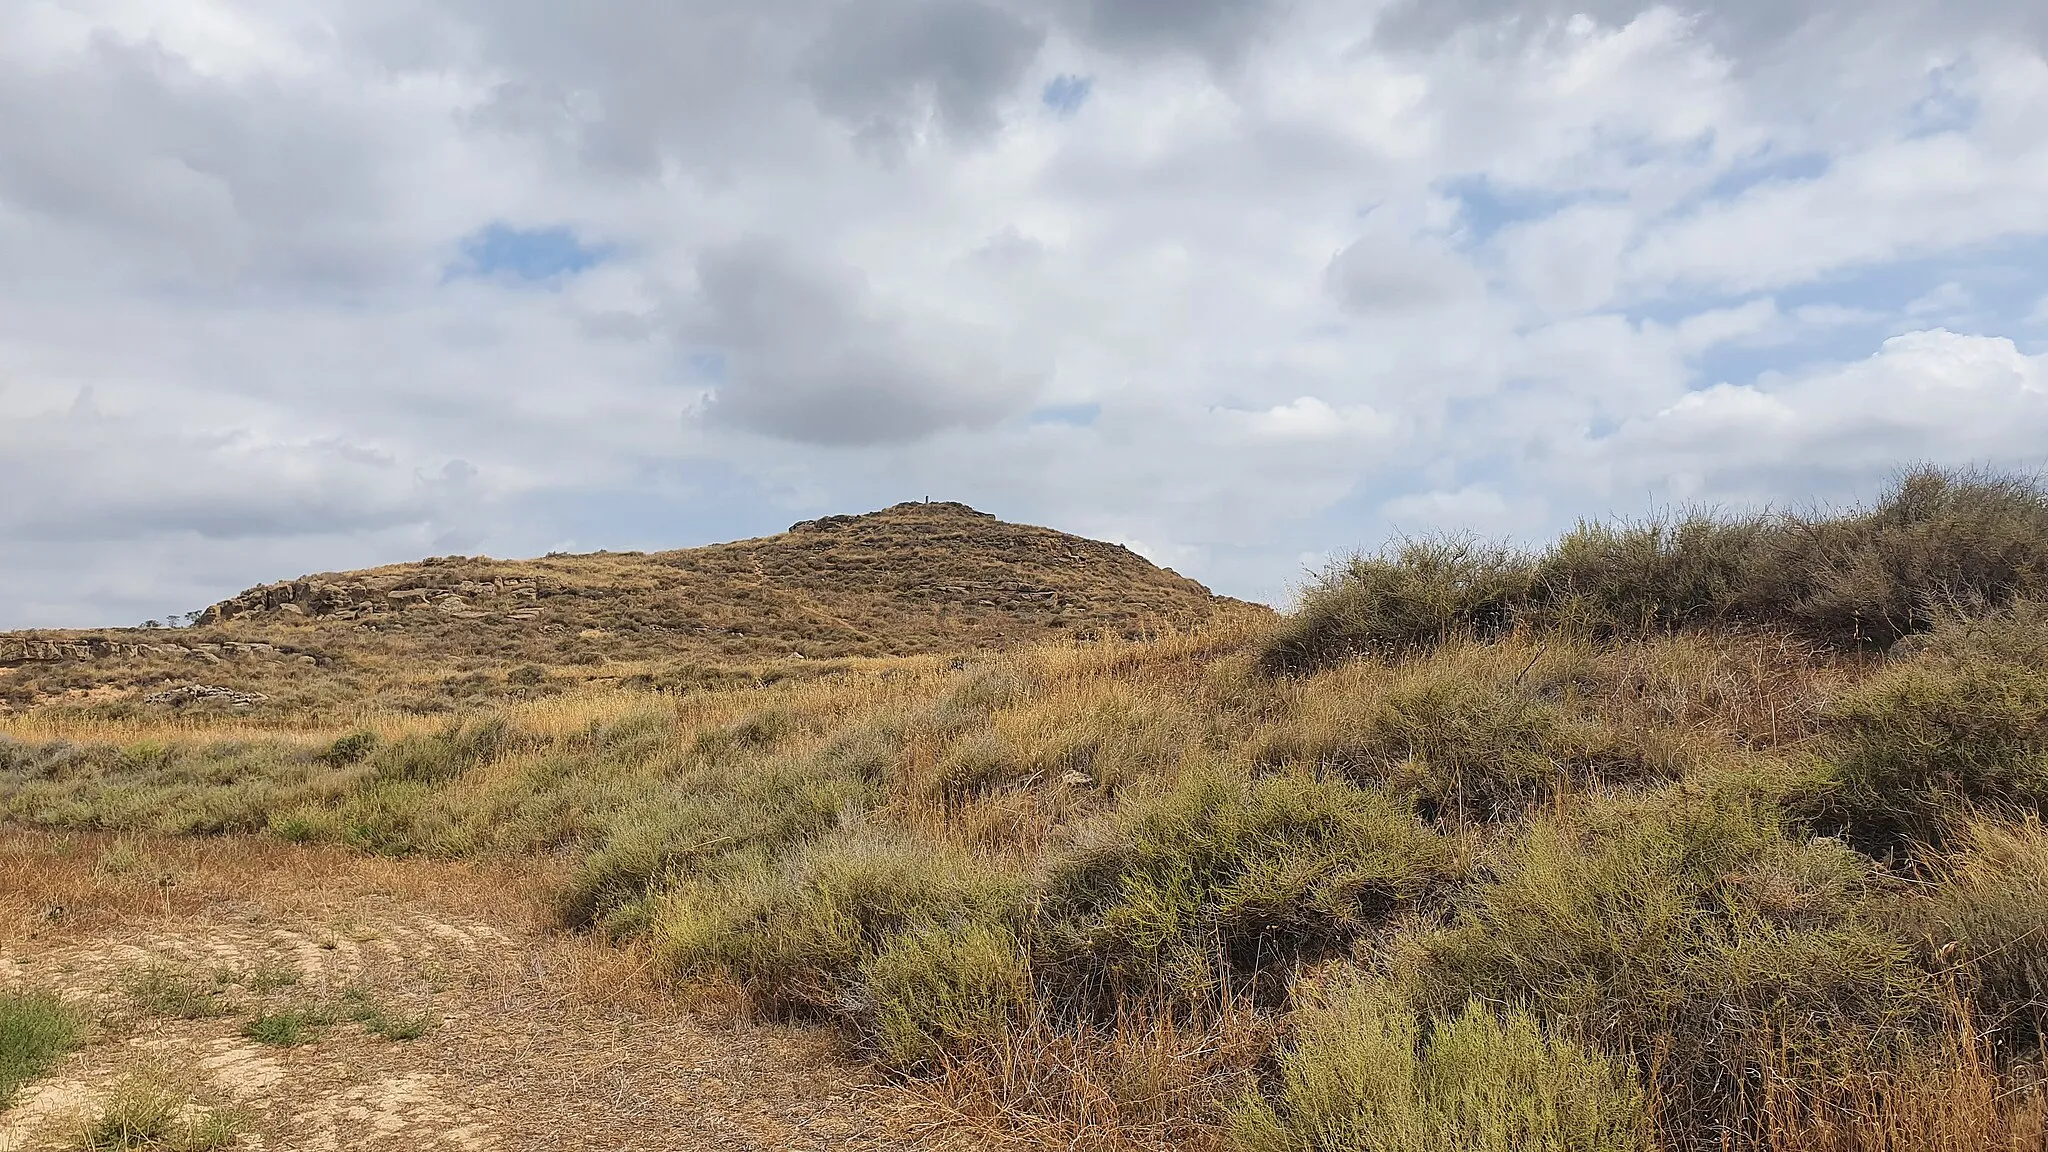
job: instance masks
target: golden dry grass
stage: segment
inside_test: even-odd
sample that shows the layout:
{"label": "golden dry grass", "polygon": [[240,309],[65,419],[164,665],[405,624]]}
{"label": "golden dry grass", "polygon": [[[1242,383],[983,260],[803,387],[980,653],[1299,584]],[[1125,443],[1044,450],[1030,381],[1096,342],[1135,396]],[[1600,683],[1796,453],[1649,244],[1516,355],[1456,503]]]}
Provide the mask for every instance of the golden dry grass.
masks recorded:
{"label": "golden dry grass", "polygon": [[[436,889],[517,892],[524,912],[585,931],[530,950],[513,1004],[579,1005],[609,995],[665,1028],[698,1016],[823,1022],[923,1098],[919,1129],[1023,1147],[1347,1151],[1401,1146],[1506,1152],[1534,1132],[1577,1131],[1558,1151],[1797,1152],[2024,1147],[2039,1140],[2044,898],[2032,878],[2048,859],[2048,670],[2035,606],[1958,615],[1891,654],[1771,625],[1631,629],[1514,619],[1273,674],[1269,656],[1301,623],[1221,610],[1197,628],[1047,641],[997,652],[792,660],[680,671],[653,660],[521,670],[374,655],[349,670],[316,666],[333,698],[202,717],[95,704],[0,717],[0,803],[18,821],[58,828],[255,834],[149,842],[227,856],[73,865],[11,881],[35,899],[4,914],[52,943],[132,917],[197,915],[219,894],[182,878],[249,867],[248,888],[307,917],[324,907],[320,875],[360,890],[388,870],[435,884],[388,898],[431,905]],[[1351,1007],[1386,1034],[1364,1045],[1317,1004],[1329,987],[1373,990]],[[558,1070],[597,1056],[581,1040],[531,1037]],[[108,911],[34,920],[80,884]],[[646,1070],[608,1066],[576,1082],[650,1084]],[[631,556],[593,562],[637,594]],[[439,682],[448,712],[420,707]]]}

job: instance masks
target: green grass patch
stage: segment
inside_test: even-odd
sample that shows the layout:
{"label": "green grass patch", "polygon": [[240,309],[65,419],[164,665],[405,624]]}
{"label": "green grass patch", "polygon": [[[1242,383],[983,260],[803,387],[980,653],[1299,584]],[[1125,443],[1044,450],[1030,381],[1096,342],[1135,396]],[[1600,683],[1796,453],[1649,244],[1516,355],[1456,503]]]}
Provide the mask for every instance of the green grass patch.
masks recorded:
{"label": "green grass patch", "polygon": [[250,992],[260,995],[295,986],[301,981],[301,974],[298,969],[288,964],[278,963],[263,963],[255,966],[240,974],[239,983]]}
{"label": "green grass patch", "polygon": [[81,1044],[81,1028],[75,1013],[55,996],[36,992],[0,992],[0,1110],[10,1106],[23,1085],[48,1071],[63,1054]]}
{"label": "green grass patch", "polygon": [[87,1152],[210,1152],[233,1144],[247,1125],[244,1116],[232,1108],[194,1108],[191,1102],[162,1084],[148,1080],[134,1080],[122,1085],[95,1110],[79,1131],[76,1145]]}
{"label": "green grass patch", "polygon": [[203,1019],[229,1015],[234,1009],[223,999],[222,980],[201,977],[187,970],[163,965],[149,965],[128,978],[125,990],[132,1003],[149,1014],[184,1019]]}
{"label": "green grass patch", "polygon": [[933,1065],[943,1054],[966,1054],[991,1048],[1012,1028],[1030,1003],[1031,985],[1029,964],[1020,941],[1007,925],[970,922],[930,925],[892,939],[865,961],[862,975],[875,1007],[871,1030],[876,1051],[889,1066],[912,1071]]}
{"label": "green grass patch", "polygon": [[408,1041],[420,1038],[432,1030],[437,1022],[430,1013],[408,1013],[397,1010],[376,998],[373,993],[361,988],[345,989],[340,997],[339,1012],[346,1019],[360,1025],[371,1034],[391,1041]]}
{"label": "green grass patch", "polygon": [[245,1023],[240,1030],[243,1036],[261,1043],[278,1047],[293,1047],[312,1041],[333,1021],[332,1015],[318,1009],[295,1008],[257,1015]]}

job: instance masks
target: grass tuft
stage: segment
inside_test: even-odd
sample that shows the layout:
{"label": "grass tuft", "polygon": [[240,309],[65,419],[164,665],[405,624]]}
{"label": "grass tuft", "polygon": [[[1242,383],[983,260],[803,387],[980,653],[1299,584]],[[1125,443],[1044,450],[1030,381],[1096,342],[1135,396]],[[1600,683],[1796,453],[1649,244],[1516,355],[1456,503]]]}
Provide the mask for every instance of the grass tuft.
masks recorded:
{"label": "grass tuft", "polygon": [[228,1015],[233,1009],[223,1001],[220,984],[183,969],[159,964],[151,964],[130,976],[125,989],[130,999],[137,1007],[150,1014],[185,1019],[204,1019]]}
{"label": "grass tuft", "polygon": [[75,1012],[55,996],[32,991],[0,992],[0,1111],[12,1105],[21,1087],[49,1070],[63,1054],[80,1045],[83,1033]]}
{"label": "grass tuft", "polygon": [[163,1084],[149,1079],[133,1079],[121,1085],[98,1106],[79,1131],[76,1145],[86,1152],[208,1152],[231,1145],[247,1125],[241,1113],[229,1108],[200,1108]]}
{"label": "grass tuft", "polygon": [[1630,1067],[1544,1032],[1530,1013],[1513,1008],[1500,1015],[1476,1001],[1448,1020],[1427,1021],[1386,987],[1354,978],[1327,992],[1319,1003],[1294,1013],[1295,1039],[1282,1055],[1271,1095],[1249,1094],[1231,1112],[1230,1145],[1241,1152],[1646,1152],[1652,1119]]}
{"label": "grass tuft", "polygon": [[243,1036],[261,1043],[277,1047],[295,1047],[313,1040],[332,1018],[325,1013],[310,1009],[296,1008],[257,1015],[245,1023],[240,1030]]}

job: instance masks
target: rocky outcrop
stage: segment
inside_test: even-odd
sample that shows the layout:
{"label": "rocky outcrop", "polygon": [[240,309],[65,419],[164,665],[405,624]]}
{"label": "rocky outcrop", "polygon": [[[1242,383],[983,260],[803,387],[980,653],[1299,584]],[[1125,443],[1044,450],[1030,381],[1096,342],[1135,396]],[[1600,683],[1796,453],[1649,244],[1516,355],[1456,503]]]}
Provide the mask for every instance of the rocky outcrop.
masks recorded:
{"label": "rocky outcrop", "polygon": [[235,708],[249,708],[267,701],[268,697],[260,693],[239,691],[212,685],[191,684],[160,691],[145,697],[145,703],[180,707],[197,703],[216,703]]}
{"label": "rocky outcrop", "polygon": [[922,515],[933,517],[936,522],[958,517],[964,517],[998,523],[997,517],[956,501],[914,501],[896,504],[880,512],[854,515],[833,515],[795,523],[788,529],[790,533],[818,532],[852,528],[882,516],[905,518]]}
{"label": "rocky outcrop", "polygon": [[265,614],[282,619],[294,617],[344,620],[393,615],[415,608],[434,607],[453,614],[475,612],[470,618],[482,618],[522,602],[535,602],[545,593],[537,579],[514,577],[487,580],[457,579],[439,580],[419,576],[342,582],[329,582],[311,578],[259,586],[207,608],[200,621],[209,625]]}
{"label": "rocky outcrop", "polygon": [[41,637],[0,637],[0,664],[24,664],[121,659],[138,659],[153,656],[198,660],[216,663],[233,658],[288,659],[317,663],[319,659],[309,654],[263,642],[154,643],[102,637],[42,638]]}

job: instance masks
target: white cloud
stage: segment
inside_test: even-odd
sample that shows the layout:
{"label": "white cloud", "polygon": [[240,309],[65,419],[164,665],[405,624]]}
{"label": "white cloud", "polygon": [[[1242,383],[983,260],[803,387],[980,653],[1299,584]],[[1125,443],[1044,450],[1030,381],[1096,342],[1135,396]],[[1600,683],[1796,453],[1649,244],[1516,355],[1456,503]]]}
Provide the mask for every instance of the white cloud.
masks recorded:
{"label": "white cloud", "polygon": [[[2048,285],[2027,254],[2048,243],[2048,71],[2038,5],[1972,0],[1932,20],[1920,5],[1443,2],[1362,7],[1337,1],[865,0],[607,0],[573,10],[533,0],[258,4],[245,0],[37,0],[0,11],[0,547],[0,626],[135,618],[188,608],[258,579],[447,550],[674,545],[771,530],[799,517],[922,495],[963,497],[1008,515],[1130,541],[1236,593],[1279,597],[1298,561],[1445,524],[1526,535],[1663,496],[1774,500],[1866,493],[1903,459],[2040,461],[2040,362],[1972,317],[2027,315]],[[576,275],[451,277],[465,240],[492,225],[565,230],[605,258]],[[1048,108],[1040,93],[1062,75],[1088,82],[1079,106]]]}
{"label": "white cloud", "polygon": [[1725,343],[1769,343],[1785,333],[1785,320],[1773,299],[1763,298],[1750,301],[1736,307],[1710,310],[1688,317],[1677,325],[1676,334],[1679,346],[1689,353],[1697,353]]}
{"label": "white cloud", "polygon": [[[1892,337],[1869,359],[1809,374],[1766,378],[1753,385],[1724,384],[1689,394],[1661,411],[1630,422],[1613,436],[1612,458],[1641,483],[1676,477],[1686,496],[1712,495],[1796,500],[1830,486],[1830,473],[1868,474],[1923,460],[1958,466],[1986,463],[2011,467],[2036,467],[2048,428],[2048,354],[2026,356],[2008,338],[1967,336],[1935,328]],[[1807,491],[1788,486],[1809,476]]]}
{"label": "white cloud", "polygon": [[1448,533],[1473,533],[1495,536],[1511,535],[1518,524],[1531,519],[1527,503],[1520,508],[1488,484],[1470,484],[1451,491],[1437,490],[1403,495],[1384,502],[1379,510],[1397,530]]}
{"label": "white cloud", "polygon": [[1378,438],[1391,434],[1392,422],[1368,406],[1358,405],[1339,410],[1319,398],[1304,396],[1288,403],[1257,412],[1221,410],[1219,414],[1241,428],[1250,436],[1273,440],[1326,440],[1342,438]]}

